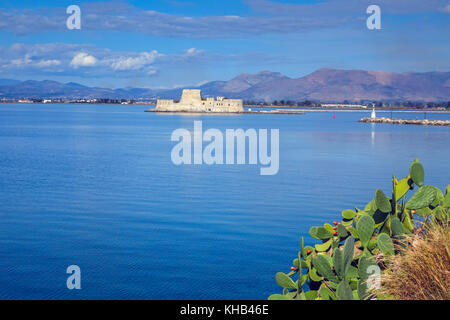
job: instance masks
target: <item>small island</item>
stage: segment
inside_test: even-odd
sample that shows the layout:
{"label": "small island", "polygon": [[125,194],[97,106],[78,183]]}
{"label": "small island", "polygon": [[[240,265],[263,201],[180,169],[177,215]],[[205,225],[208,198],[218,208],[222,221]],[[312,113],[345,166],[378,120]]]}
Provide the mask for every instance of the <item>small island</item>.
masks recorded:
{"label": "small island", "polygon": [[196,113],[200,112],[223,113],[240,113],[244,112],[243,104],[243,100],[239,99],[227,99],[223,97],[217,97],[217,99],[211,98],[202,98],[200,89],[183,89],[181,100],[178,103],[173,100],[166,100],[158,99],[155,111],[160,112],[192,112]]}
{"label": "small island", "polygon": [[284,110],[278,109],[261,111],[251,110],[252,109],[245,110],[243,100],[241,99],[228,99],[224,97],[217,97],[217,99],[211,98],[202,98],[200,89],[184,89],[181,98],[179,102],[174,100],[162,99],[157,100],[156,108],[152,108],[145,111],[148,112],[184,113],[208,113],[231,114],[293,114],[302,115],[304,112],[292,110]]}

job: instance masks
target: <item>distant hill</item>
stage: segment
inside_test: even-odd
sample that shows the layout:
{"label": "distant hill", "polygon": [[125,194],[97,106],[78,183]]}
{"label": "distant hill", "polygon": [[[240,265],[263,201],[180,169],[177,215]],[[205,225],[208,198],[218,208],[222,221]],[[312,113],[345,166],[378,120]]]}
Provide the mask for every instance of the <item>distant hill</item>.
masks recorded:
{"label": "distant hill", "polygon": [[[200,88],[204,96],[221,96],[261,101],[288,100],[298,101],[307,100],[327,102],[371,100],[384,101],[402,100],[421,101],[450,101],[450,72],[402,73],[397,73],[378,71],[352,70],[320,69],[306,76],[298,78],[290,78],[280,73],[267,71],[262,71],[255,74],[242,74],[228,81],[213,81],[197,87],[193,86],[188,88]],[[6,79],[0,79],[0,98],[64,98],[68,99],[83,98],[135,99],[140,98],[165,98],[178,99],[183,88],[169,89],[126,88],[118,89],[113,89],[84,86],[76,83],[61,83],[49,80],[39,81],[21,81]]]}
{"label": "distant hill", "polygon": [[241,93],[241,97],[255,99],[266,96],[269,100],[277,99],[331,101],[339,101],[348,100],[352,101],[369,100],[405,100],[442,101],[450,99],[450,72],[407,73],[397,74],[399,73],[365,71],[361,70],[345,70],[321,69],[311,74],[297,79],[279,79],[254,85]]}

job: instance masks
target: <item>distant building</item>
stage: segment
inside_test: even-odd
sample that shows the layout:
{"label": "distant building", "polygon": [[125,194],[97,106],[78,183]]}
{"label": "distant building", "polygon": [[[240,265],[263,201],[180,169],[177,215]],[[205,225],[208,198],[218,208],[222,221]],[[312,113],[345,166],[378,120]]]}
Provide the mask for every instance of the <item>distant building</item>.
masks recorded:
{"label": "distant building", "polygon": [[182,95],[181,99],[178,103],[173,100],[165,100],[159,99],[157,102],[156,111],[171,112],[201,112],[224,113],[236,113],[243,112],[243,100],[239,99],[227,99],[223,97],[217,97],[217,101],[213,98],[207,98],[205,99],[201,97],[201,90],[195,89],[184,89]]}
{"label": "distant building", "polygon": [[368,106],[357,104],[322,104],[322,107],[329,108],[362,108],[366,109],[367,107]]}

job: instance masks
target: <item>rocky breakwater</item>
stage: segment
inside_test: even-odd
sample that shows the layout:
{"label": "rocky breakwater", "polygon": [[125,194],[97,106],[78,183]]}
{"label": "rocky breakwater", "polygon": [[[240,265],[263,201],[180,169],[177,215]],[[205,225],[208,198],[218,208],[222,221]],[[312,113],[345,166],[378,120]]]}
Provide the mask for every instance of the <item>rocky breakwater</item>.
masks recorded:
{"label": "rocky breakwater", "polygon": [[359,122],[376,123],[397,124],[404,124],[421,125],[442,126],[450,126],[450,120],[439,120],[417,119],[403,119],[381,118],[363,118],[359,120]]}

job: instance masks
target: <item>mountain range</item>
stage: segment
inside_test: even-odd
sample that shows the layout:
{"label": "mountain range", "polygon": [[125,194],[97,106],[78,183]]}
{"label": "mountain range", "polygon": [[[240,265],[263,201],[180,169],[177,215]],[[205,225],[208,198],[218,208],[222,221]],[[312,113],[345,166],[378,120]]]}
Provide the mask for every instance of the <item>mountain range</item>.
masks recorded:
{"label": "mountain range", "polygon": [[[377,71],[327,69],[323,68],[301,78],[291,78],[277,72],[263,71],[253,74],[244,73],[228,81],[214,81],[198,86],[187,87],[201,89],[203,96],[222,96],[247,100],[266,101],[280,100],[333,102],[371,100],[384,101],[402,100],[419,101],[450,101],[450,72],[400,73]],[[0,98],[56,98],[71,99],[82,98],[89,99],[98,98],[121,99],[146,99],[163,98],[178,99],[183,88],[166,89],[132,88],[112,89],[96,87],[89,87],[72,82],[64,83],[49,80],[39,81],[30,80],[22,81],[7,79],[0,79]]]}

